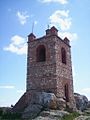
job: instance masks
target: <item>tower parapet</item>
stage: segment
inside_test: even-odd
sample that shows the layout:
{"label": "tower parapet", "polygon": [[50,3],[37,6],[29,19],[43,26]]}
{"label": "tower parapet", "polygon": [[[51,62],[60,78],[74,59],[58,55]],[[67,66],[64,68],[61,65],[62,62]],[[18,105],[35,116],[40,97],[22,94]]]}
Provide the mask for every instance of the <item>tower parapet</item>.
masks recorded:
{"label": "tower parapet", "polygon": [[65,36],[64,41],[67,45],[70,45],[70,42],[68,38],[66,37]]}
{"label": "tower parapet", "polygon": [[36,39],[36,36],[32,33],[31,32],[28,36],[28,42],[30,42]]}
{"label": "tower parapet", "polygon": [[46,35],[58,35],[58,31],[54,26],[52,27],[50,28],[52,29],[47,29],[46,31]]}

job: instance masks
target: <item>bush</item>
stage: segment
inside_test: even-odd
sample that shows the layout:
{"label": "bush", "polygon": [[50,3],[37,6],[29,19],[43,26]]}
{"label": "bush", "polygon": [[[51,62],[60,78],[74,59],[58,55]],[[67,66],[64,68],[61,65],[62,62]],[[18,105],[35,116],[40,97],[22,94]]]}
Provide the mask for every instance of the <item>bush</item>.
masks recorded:
{"label": "bush", "polygon": [[21,118],[21,114],[19,113],[12,113],[8,112],[10,113],[5,113],[2,115],[2,119],[7,119],[11,120],[20,119]]}
{"label": "bush", "polygon": [[3,112],[3,111],[0,107],[0,116],[2,116]]}
{"label": "bush", "polygon": [[78,112],[75,112],[71,113],[68,115],[63,116],[62,120],[72,120],[80,115]]}

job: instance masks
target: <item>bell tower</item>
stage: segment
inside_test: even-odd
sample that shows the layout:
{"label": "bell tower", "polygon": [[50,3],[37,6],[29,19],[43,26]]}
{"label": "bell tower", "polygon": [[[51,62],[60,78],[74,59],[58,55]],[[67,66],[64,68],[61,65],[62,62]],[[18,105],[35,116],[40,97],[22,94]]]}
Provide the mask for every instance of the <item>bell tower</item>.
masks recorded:
{"label": "bell tower", "polygon": [[28,47],[27,66],[27,92],[29,91],[33,92],[34,91],[39,91],[52,92],[59,98],[63,98],[72,109],[75,106],[73,90],[73,82],[72,71],[71,52],[71,47],[68,38],[66,37],[63,39],[61,39],[58,35],[58,31],[54,26],[49,29],[46,30],[46,35],[42,36],[44,37],[37,38],[32,32],[29,36],[28,34]]}

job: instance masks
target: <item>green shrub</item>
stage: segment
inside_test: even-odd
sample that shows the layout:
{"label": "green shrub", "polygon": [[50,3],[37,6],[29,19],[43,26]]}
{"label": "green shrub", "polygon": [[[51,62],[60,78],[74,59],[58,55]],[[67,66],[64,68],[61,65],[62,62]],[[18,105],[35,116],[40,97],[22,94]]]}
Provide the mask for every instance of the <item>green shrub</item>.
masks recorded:
{"label": "green shrub", "polygon": [[3,111],[0,107],[0,116],[2,116],[3,112]]}
{"label": "green shrub", "polygon": [[63,116],[62,120],[72,120],[80,115],[78,112],[75,112],[71,113],[68,115]]}
{"label": "green shrub", "polygon": [[2,119],[7,119],[11,120],[20,119],[21,118],[21,114],[19,113],[12,113],[8,112],[10,113],[5,113],[2,115]]}

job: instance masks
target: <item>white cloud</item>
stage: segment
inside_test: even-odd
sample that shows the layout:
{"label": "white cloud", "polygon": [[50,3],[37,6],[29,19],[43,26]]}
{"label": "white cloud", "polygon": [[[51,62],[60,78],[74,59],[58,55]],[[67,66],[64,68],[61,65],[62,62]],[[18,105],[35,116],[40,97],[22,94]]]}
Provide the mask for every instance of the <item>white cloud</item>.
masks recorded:
{"label": "white cloud", "polygon": [[58,10],[56,11],[49,17],[51,25],[52,26],[56,26],[56,27],[61,29],[62,31],[63,32],[58,32],[58,34],[63,40],[66,36],[70,41],[74,40],[77,40],[78,38],[78,37],[77,33],[68,32],[66,31],[70,29],[72,24],[72,20],[70,16],[69,15],[69,10]]}
{"label": "white cloud", "polygon": [[70,29],[72,22],[71,23],[71,18],[69,16],[69,10],[64,11],[66,10],[58,10],[56,11],[49,17],[51,25],[54,25],[61,28],[61,30],[66,30]]}
{"label": "white cloud", "polygon": [[24,43],[25,41],[25,39],[23,37],[16,35],[12,37],[11,40],[12,41],[14,45],[19,45]]}
{"label": "white cloud", "polygon": [[11,42],[8,46],[4,47],[5,52],[6,51],[9,51],[13,53],[15,53],[19,55],[27,54],[27,44],[25,38],[24,38],[20,36],[16,35],[11,38]]}
{"label": "white cloud", "polygon": [[61,38],[64,39],[66,37],[71,41],[79,39],[78,38],[78,37],[77,33],[64,32],[60,32],[58,33]]}
{"label": "white cloud", "polygon": [[20,23],[20,24],[24,25],[27,21],[27,18],[29,18],[29,15],[27,15],[27,12],[22,12],[18,11],[16,14],[16,16],[17,16]]}
{"label": "white cloud", "polygon": [[56,3],[64,4],[68,3],[68,0],[37,0],[43,3],[48,3],[55,2],[53,3],[57,2]]}
{"label": "white cloud", "polygon": [[0,88],[5,89],[14,89],[15,87],[16,86],[8,85],[0,85]]}
{"label": "white cloud", "polygon": [[86,98],[87,96],[90,101],[90,88],[83,88],[80,92],[81,94],[86,95]]}

